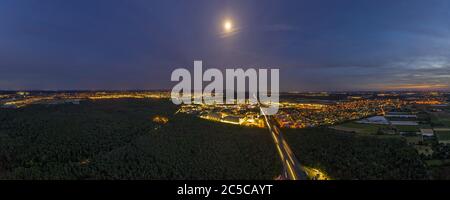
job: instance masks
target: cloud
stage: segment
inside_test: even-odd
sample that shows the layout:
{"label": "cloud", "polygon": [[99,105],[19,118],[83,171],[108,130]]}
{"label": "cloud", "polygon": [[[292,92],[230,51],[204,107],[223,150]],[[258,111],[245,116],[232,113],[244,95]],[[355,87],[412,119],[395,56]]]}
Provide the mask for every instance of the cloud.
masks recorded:
{"label": "cloud", "polygon": [[298,27],[286,24],[272,24],[274,25],[270,25],[263,27],[264,31],[283,32],[286,31],[298,31],[299,29]]}
{"label": "cloud", "polygon": [[405,61],[394,63],[391,65],[404,69],[441,69],[446,68],[450,70],[450,58],[441,56],[426,56],[422,57],[417,57],[409,59]]}

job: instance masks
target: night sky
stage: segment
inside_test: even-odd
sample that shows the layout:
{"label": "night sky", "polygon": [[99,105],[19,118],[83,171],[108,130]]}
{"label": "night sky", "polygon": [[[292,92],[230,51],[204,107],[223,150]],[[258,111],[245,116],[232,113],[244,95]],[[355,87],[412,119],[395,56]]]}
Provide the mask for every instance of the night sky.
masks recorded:
{"label": "night sky", "polygon": [[[450,0],[420,0],[383,0],[274,1],[177,0],[63,0],[0,0],[0,90],[41,89],[45,90],[102,89],[170,89],[175,83],[170,81],[170,73],[176,68],[182,67],[192,69],[194,60],[203,60],[204,67],[229,68],[280,68],[281,91],[316,91],[449,89],[450,77]],[[233,34],[223,35],[222,22],[227,18],[232,20],[236,30]]]}

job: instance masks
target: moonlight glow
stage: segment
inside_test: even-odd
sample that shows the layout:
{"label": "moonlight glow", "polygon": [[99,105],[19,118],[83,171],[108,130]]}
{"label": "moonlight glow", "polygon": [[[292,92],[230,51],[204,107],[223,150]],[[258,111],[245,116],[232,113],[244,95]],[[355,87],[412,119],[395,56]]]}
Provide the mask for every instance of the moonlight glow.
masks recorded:
{"label": "moonlight glow", "polygon": [[233,25],[231,21],[230,20],[226,20],[223,25],[224,30],[225,32],[229,32],[232,31],[233,27]]}

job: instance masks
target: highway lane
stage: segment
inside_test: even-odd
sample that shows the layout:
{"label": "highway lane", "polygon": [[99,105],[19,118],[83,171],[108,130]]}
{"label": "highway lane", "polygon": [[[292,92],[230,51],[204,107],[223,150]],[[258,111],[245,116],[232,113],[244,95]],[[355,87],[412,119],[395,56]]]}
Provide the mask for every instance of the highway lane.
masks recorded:
{"label": "highway lane", "polygon": [[308,177],[303,168],[297,159],[286,141],[283,136],[283,135],[279,129],[271,116],[266,115],[263,109],[259,106],[262,114],[263,112],[264,119],[269,130],[271,134],[282,162],[284,168],[286,173],[284,175],[286,179],[293,180],[308,180]]}

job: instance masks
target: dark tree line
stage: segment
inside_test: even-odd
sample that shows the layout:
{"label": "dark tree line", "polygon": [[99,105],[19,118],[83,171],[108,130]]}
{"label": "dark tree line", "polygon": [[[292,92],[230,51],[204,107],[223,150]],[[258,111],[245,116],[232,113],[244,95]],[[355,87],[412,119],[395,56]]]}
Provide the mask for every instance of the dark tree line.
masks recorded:
{"label": "dark tree line", "polygon": [[291,130],[285,130],[288,140],[298,158],[303,164],[321,169],[328,173],[332,178],[341,179],[428,179],[427,171],[417,152],[403,140],[395,138],[360,135],[338,131],[333,129],[323,128],[313,128],[315,129]]}

